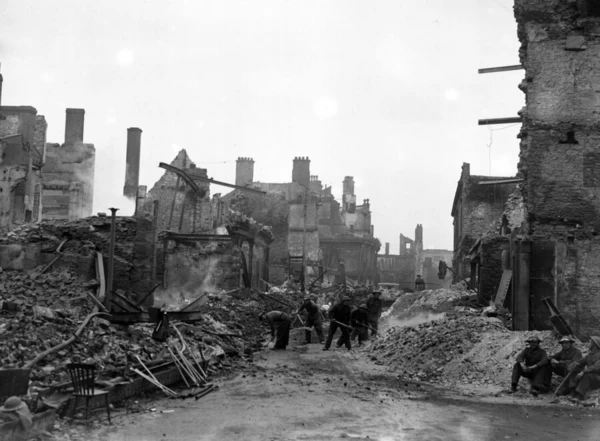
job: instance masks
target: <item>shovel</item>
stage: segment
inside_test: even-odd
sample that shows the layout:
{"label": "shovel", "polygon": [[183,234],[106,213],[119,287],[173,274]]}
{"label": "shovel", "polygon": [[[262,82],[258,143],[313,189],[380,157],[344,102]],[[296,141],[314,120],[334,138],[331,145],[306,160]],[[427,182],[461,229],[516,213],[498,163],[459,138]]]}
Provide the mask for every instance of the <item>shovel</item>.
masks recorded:
{"label": "shovel", "polygon": [[557,394],[570,377],[573,372],[574,371],[570,371],[564,378],[563,380],[556,389],[549,403],[554,403],[558,402],[558,399]]}

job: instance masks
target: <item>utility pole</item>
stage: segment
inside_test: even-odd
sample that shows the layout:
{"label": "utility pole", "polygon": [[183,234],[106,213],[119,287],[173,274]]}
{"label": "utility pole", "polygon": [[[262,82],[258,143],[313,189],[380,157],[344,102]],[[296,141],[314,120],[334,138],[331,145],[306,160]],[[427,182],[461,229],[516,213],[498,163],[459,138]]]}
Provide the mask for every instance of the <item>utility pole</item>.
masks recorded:
{"label": "utility pole", "polygon": [[308,189],[303,186],[305,190],[304,194],[303,215],[303,235],[302,258],[302,266],[301,285],[301,289],[302,293],[305,293],[306,264],[306,233],[307,211],[307,203],[308,205],[307,199]]}

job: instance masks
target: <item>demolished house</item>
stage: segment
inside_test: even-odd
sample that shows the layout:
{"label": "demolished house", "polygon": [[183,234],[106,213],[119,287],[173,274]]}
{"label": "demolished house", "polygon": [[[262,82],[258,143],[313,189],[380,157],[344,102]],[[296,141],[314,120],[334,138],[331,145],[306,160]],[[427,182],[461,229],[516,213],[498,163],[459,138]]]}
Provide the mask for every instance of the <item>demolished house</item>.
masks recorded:
{"label": "demolished house", "polygon": [[398,282],[401,289],[412,292],[415,288],[415,282],[416,276],[420,274],[425,282],[426,289],[449,288],[451,281],[451,277],[449,276],[439,279],[438,275],[439,261],[450,262],[452,257],[452,251],[439,249],[424,249],[423,244],[423,226],[420,224],[416,224],[414,240],[400,233],[400,246],[398,258]]}
{"label": "demolished house", "polygon": [[210,198],[207,170],[196,167],[183,149],[171,163],[163,175],[142,199],[138,194],[138,214],[152,217],[157,246],[162,254],[163,266],[162,274],[156,274],[153,280],[162,282],[162,291],[176,290],[193,298],[213,290],[234,290],[241,287],[256,288],[264,280],[269,280],[269,247],[274,238],[269,228],[240,213],[227,213],[219,194]]}
{"label": "demolished house", "polygon": [[[0,110],[0,147],[2,154],[0,165],[3,176],[0,186],[0,231],[5,232],[25,223],[46,220],[74,220],[92,215],[95,156],[95,149],[93,145],[83,143],[84,117],[85,109],[66,109],[65,139],[63,144],[46,143],[47,123],[43,115],[37,115],[37,110],[30,106],[9,106],[1,105]],[[0,97],[3,80],[0,76]]]}
{"label": "demolished house", "polygon": [[[597,295],[599,268],[594,263],[600,256],[599,223],[600,157],[598,153],[596,104],[592,91],[600,85],[595,73],[599,67],[600,42],[597,37],[600,26],[600,10],[594,1],[542,1],[516,0],[515,13],[521,45],[519,56],[526,75],[519,87],[526,95],[526,107],[521,110],[520,155],[517,177],[512,179],[493,178],[470,180],[464,166],[452,212],[455,222],[455,265],[485,300],[501,295],[500,301],[511,310],[514,330],[561,328],[562,332],[572,331],[581,339],[600,331],[600,301]],[[464,193],[467,185],[472,192]]]}
{"label": "demolished house", "polygon": [[346,176],[344,183],[343,204],[338,203],[331,192],[331,187],[324,187],[316,175],[310,175],[310,159],[306,157],[297,157],[293,160],[292,181],[288,183],[265,183],[254,180],[254,161],[250,158],[238,158],[236,168],[236,183],[267,192],[268,204],[263,206],[260,200],[251,200],[247,197],[241,198],[237,191],[223,197],[230,206],[266,223],[265,214],[269,213],[275,238],[271,251],[270,283],[280,284],[289,276],[301,280],[304,266],[308,277],[316,278],[323,274],[326,281],[334,281],[340,264],[344,264],[346,277],[358,283],[376,283],[378,275],[376,261],[376,255],[381,243],[374,237],[369,200],[357,207],[353,178]]}

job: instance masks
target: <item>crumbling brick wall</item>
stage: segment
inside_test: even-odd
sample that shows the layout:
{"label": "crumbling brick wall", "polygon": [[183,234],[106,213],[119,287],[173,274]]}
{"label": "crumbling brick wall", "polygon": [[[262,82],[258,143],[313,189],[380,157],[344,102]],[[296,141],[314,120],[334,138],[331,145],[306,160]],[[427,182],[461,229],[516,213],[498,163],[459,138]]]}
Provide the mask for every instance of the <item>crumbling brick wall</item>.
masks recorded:
{"label": "crumbling brick wall", "polygon": [[[209,183],[199,180],[195,181],[200,190],[199,194],[194,193],[176,174],[169,171],[165,172],[148,193],[146,198],[139,201],[139,213],[153,214],[153,202],[158,200],[158,214],[157,219],[159,231],[179,231],[185,233],[198,233],[211,231],[213,227],[213,205],[209,196]],[[185,150],[181,150],[170,165],[183,170],[192,178],[196,175],[207,178],[207,169],[196,168]]]}
{"label": "crumbling brick wall", "polygon": [[492,234],[482,237],[480,263],[480,273],[479,294],[485,300],[492,300],[497,292],[503,274],[502,259],[502,246],[509,243],[509,237]]}
{"label": "crumbling brick wall", "polygon": [[536,0],[515,0],[515,11],[521,48],[519,53],[521,62],[526,69],[525,78],[520,87],[526,95],[526,109],[522,112],[523,122],[521,133],[519,172],[525,180],[522,187],[525,216],[524,232],[530,235],[533,240],[554,241],[556,250],[555,275],[555,291],[552,296],[580,335],[600,332],[600,298],[596,294],[600,284],[596,281],[600,275],[600,161],[600,126],[598,122],[598,110],[600,81],[600,19],[592,1]]}
{"label": "crumbling brick wall", "polygon": [[91,216],[93,207],[94,172],[95,168],[95,145],[77,142],[72,144],[65,144],[47,143],[46,148],[46,154],[45,165],[43,169],[44,185],[42,200],[42,218],[48,220],[73,220]]}

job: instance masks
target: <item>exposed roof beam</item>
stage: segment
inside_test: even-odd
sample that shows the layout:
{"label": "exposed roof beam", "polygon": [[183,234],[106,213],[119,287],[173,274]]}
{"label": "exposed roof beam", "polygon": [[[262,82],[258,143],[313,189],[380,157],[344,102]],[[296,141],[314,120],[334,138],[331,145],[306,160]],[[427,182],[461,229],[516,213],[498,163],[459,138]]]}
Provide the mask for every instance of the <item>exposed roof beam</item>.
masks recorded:
{"label": "exposed roof beam", "polygon": [[521,123],[523,118],[519,117],[508,117],[506,118],[494,118],[482,119],[478,120],[478,125],[487,125],[502,124],[517,123]]}
{"label": "exposed roof beam", "polygon": [[512,179],[508,179],[489,181],[479,181],[479,185],[483,185],[502,184],[507,184],[518,183],[524,181],[524,179],[520,178],[516,178]]}
{"label": "exposed roof beam", "polygon": [[524,68],[523,66],[519,64],[520,65],[513,65],[497,67],[488,68],[484,68],[478,69],[478,74],[492,73],[510,71],[525,69]]}

